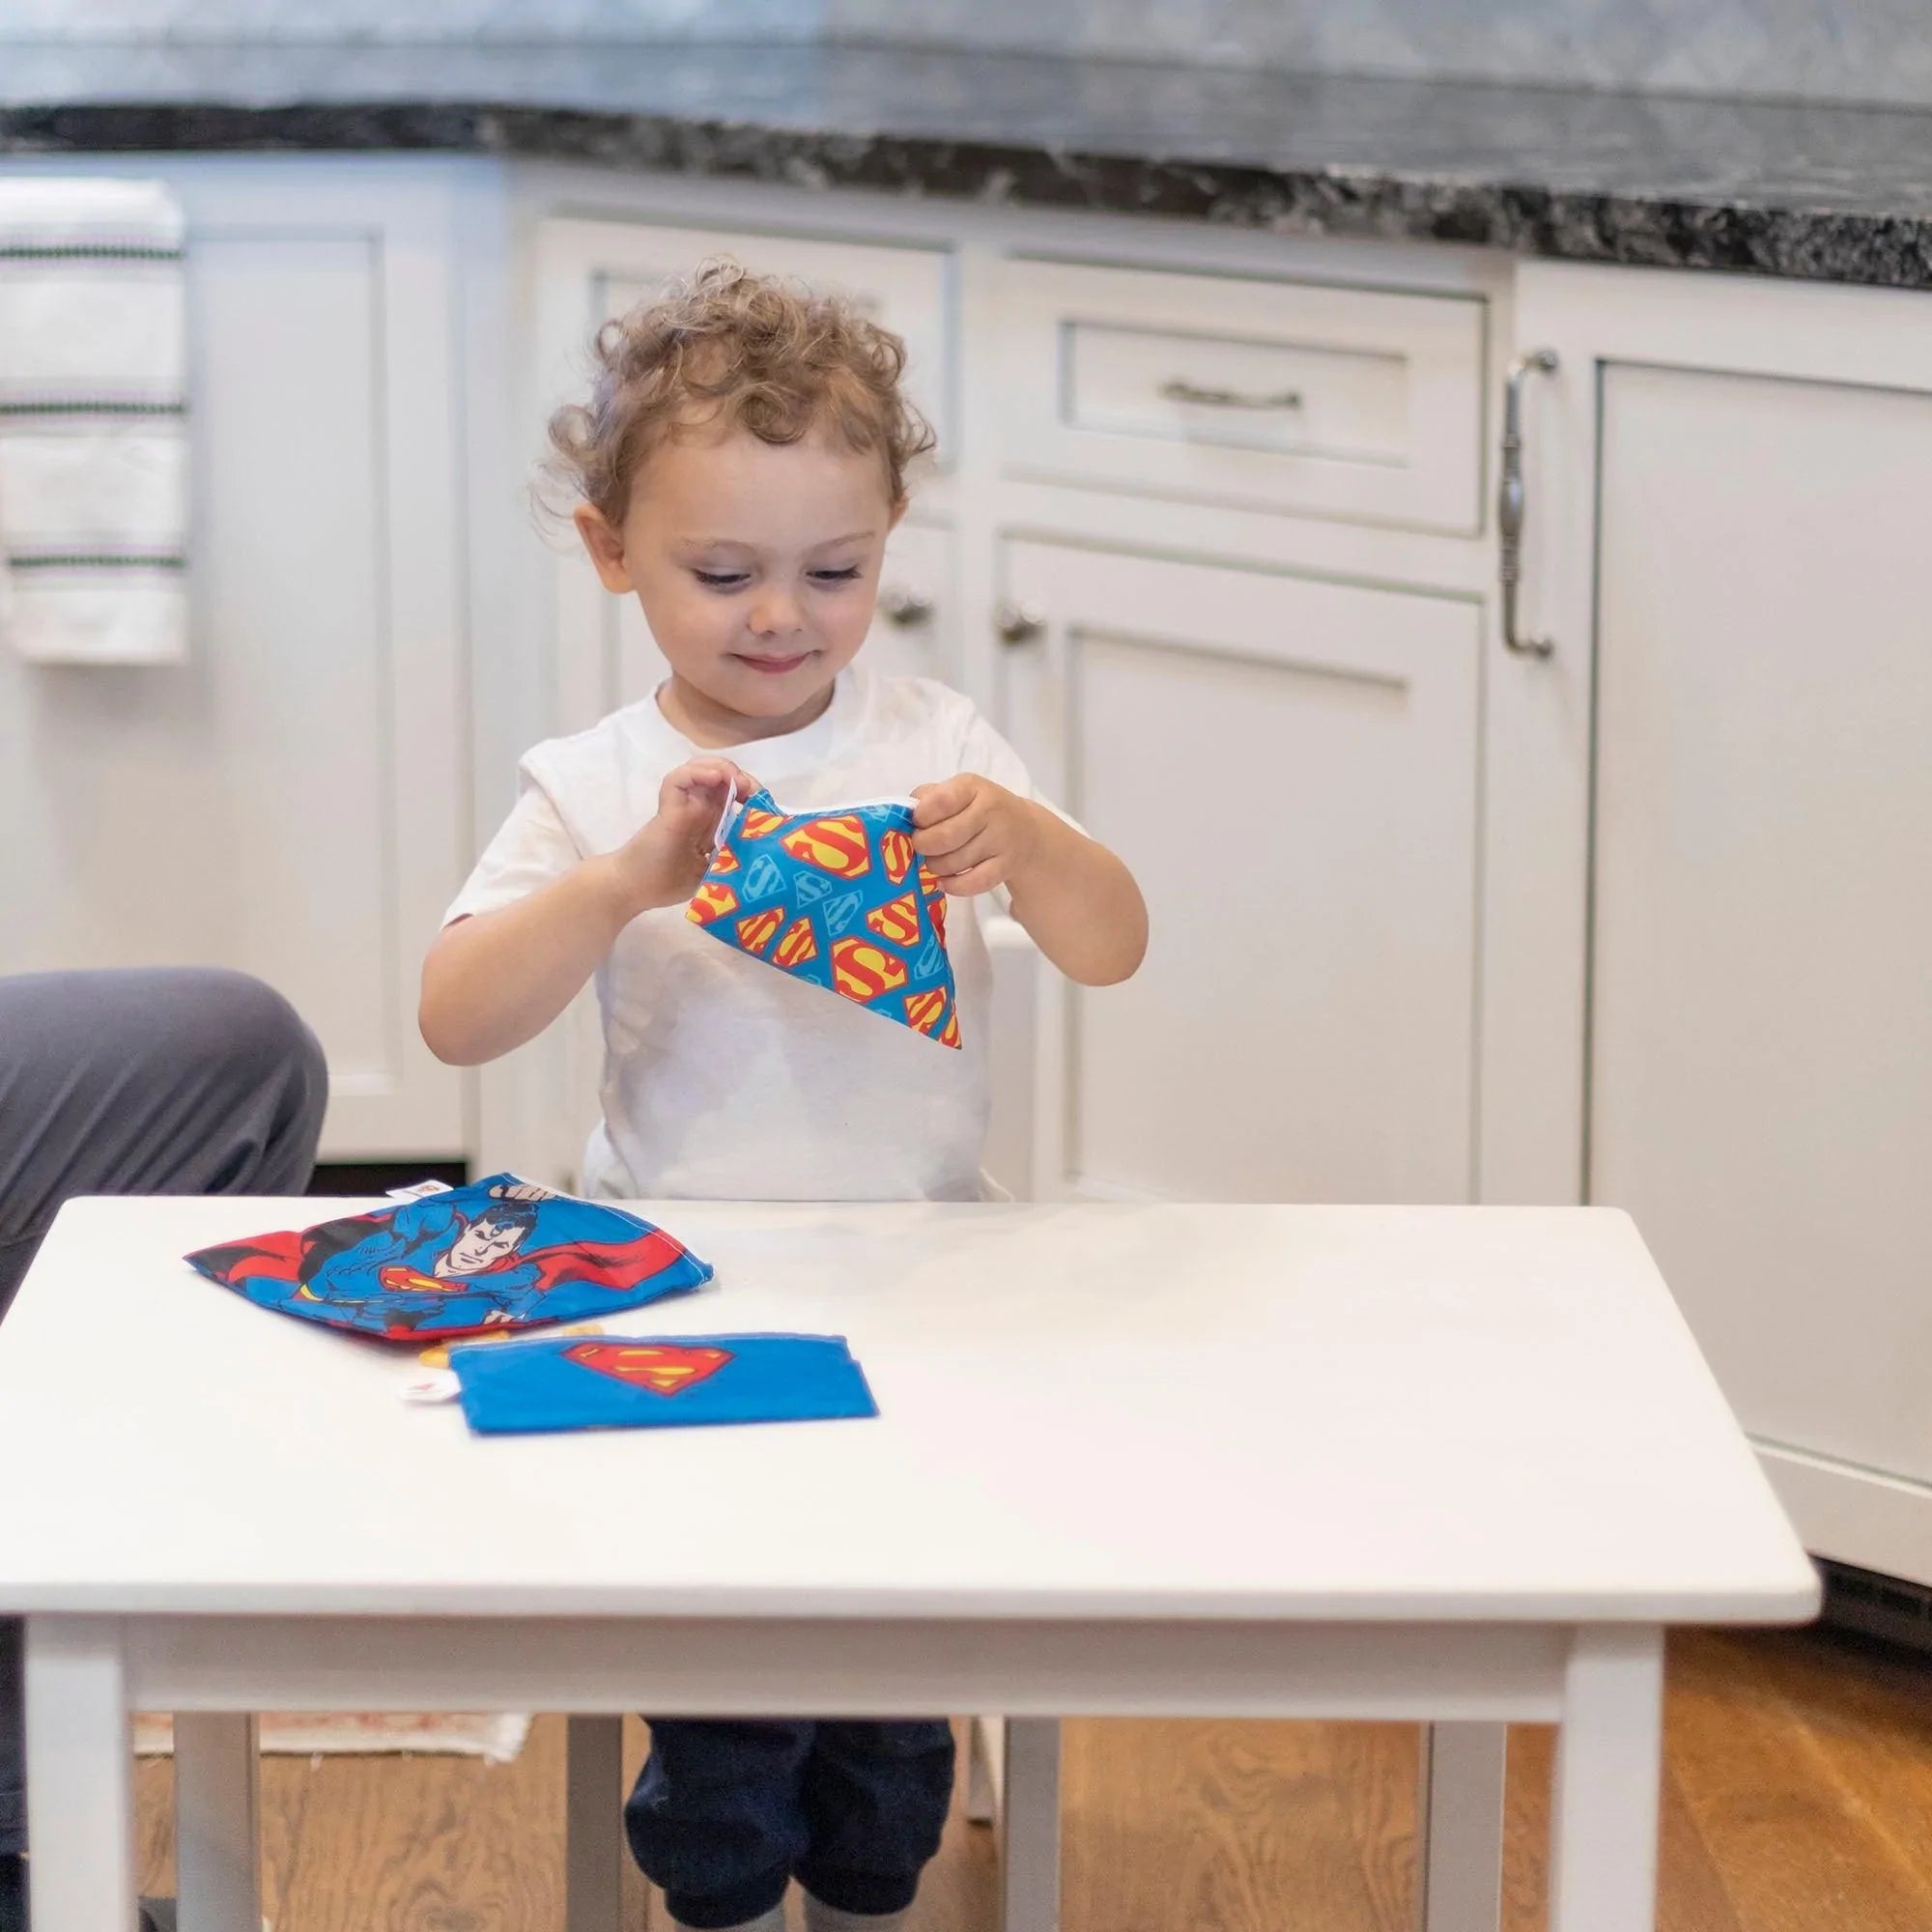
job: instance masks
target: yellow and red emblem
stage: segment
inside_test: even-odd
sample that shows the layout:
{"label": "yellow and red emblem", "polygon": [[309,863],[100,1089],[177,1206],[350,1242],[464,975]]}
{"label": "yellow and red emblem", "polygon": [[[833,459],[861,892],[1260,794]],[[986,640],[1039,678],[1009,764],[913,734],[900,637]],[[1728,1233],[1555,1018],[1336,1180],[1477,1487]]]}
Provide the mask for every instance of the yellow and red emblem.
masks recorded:
{"label": "yellow and red emblem", "polygon": [[907,995],[904,1004],[907,1024],[916,1031],[929,1037],[936,1033],[946,1014],[950,1004],[944,989],[937,988]]}
{"label": "yellow and red emblem", "polygon": [[810,820],[785,835],[779,842],[791,857],[839,878],[859,878],[870,868],[870,848],[864,821],[854,813]]}
{"label": "yellow and red emblem", "polygon": [[883,835],[880,841],[881,860],[889,879],[895,886],[904,880],[913,864],[914,850],[911,837],[902,831],[894,828]]}
{"label": "yellow and red emblem", "polygon": [[909,946],[917,939],[920,929],[918,899],[916,894],[908,893],[866,914],[866,924],[876,936],[901,947]]}
{"label": "yellow and red emblem", "polygon": [[746,951],[754,954],[761,954],[779,930],[784,916],[782,908],[772,907],[738,922],[735,929],[739,945]]}
{"label": "yellow and red emblem", "polygon": [[906,985],[909,976],[906,964],[868,939],[853,936],[838,941],[833,948],[834,985],[842,996],[866,1004]]}
{"label": "yellow and red emblem", "polygon": [[810,962],[818,957],[818,945],[810,921],[801,917],[786,930],[773,957],[773,964],[789,969]]}
{"label": "yellow and red emblem", "polygon": [[381,1288],[389,1293],[446,1293],[450,1292],[450,1283],[404,1265],[385,1265],[377,1270]]}
{"label": "yellow and red emblem", "polygon": [[766,838],[785,823],[785,816],[779,812],[748,807],[742,814],[738,829],[740,837],[746,839]]}
{"label": "yellow and red emblem", "polygon": [[687,916],[692,923],[707,925],[738,909],[739,902],[736,895],[730,887],[716,879],[706,878],[689,906]]}
{"label": "yellow and red emblem", "polygon": [[669,1397],[709,1378],[734,1358],[730,1352],[719,1348],[608,1342],[586,1342],[565,1350],[566,1359],[628,1384]]}
{"label": "yellow and red emblem", "polygon": [[906,1023],[914,1030],[950,1047],[959,1048],[960,1040],[956,1013],[947,993],[942,987],[905,996]]}
{"label": "yellow and red emblem", "polygon": [[709,862],[709,871],[719,874],[732,872],[738,870],[740,863],[733,849],[727,844],[719,846]]}

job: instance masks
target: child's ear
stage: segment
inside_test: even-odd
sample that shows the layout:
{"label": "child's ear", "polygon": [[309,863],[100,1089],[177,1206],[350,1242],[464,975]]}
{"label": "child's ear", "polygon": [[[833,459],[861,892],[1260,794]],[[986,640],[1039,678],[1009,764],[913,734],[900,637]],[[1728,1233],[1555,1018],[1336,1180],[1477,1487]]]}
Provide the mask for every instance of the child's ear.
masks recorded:
{"label": "child's ear", "polygon": [[891,507],[889,518],[889,532],[897,527],[905,514],[909,503],[909,497],[902,495]]}
{"label": "child's ear", "polygon": [[614,593],[630,593],[635,587],[625,563],[622,538],[601,512],[589,503],[579,503],[573,513],[574,524],[601,582],[606,589]]}

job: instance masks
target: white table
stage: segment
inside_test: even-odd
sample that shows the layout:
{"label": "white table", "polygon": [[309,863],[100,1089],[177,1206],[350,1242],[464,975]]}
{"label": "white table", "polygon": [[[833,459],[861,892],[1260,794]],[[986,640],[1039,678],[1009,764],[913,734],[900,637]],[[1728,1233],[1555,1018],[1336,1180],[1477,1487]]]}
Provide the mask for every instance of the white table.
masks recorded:
{"label": "white table", "polygon": [[[1062,1713],[1415,1719],[1430,1724],[1422,1921],[1431,1932],[1494,1927],[1505,1722],[1560,1723],[1550,1932],[1638,1932],[1653,1925],[1663,1626],[1803,1621],[1815,1611],[1816,1580],[1630,1221],[1607,1210],[889,1206],[818,1210],[680,1204],[661,1216],[721,1269],[716,1289],[660,1309],[665,1333],[779,1327],[847,1333],[875,1385],[883,1419],[817,1426],[474,1440],[455,1410],[406,1406],[401,1358],[258,1310],[177,1264],[189,1247],[324,1217],[336,1204],[216,1199],[73,1203],[61,1216],[0,1337],[0,1609],[27,1611],[31,1842],[38,1922],[55,1932],[125,1932],[132,1889],[129,1710],[177,1711],[185,1932],[235,1932],[255,1922],[253,1719],[260,1708],[485,1709],[718,1715],[1009,1713],[1024,1756]],[[1051,1834],[1009,1868],[1009,1918],[1050,1923]],[[604,1909],[605,1877],[582,1870],[574,1924]],[[576,1803],[619,1804],[608,1761]]]}

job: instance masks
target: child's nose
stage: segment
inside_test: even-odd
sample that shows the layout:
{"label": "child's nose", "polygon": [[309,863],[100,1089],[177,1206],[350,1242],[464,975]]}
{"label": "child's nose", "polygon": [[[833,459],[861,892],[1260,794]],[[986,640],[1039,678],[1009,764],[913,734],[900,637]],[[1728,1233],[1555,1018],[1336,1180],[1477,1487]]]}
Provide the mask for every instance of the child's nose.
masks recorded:
{"label": "child's nose", "polygon": [[802,629],[802,617],[799,605],[794,599],[781,593],[770,593],[755,605],[751,614],[751,624],[754,632],[762,636],[781,636]]}

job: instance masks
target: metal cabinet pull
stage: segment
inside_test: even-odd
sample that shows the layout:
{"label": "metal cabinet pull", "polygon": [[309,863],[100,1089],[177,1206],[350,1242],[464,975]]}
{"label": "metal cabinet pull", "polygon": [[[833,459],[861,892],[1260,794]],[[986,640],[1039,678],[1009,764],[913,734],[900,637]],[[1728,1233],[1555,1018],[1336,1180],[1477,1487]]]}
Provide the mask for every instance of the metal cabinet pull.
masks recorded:
{"label": "metal cabinet pull", "polygon": [[1526,490],[1522,469],[1521,395],[1525,380],[1530,373],[1553,374],[1560,364],[1555,351],[1544,349],[1518,355],[1509,365],[1506,383],[1500,489],[1498,500],[1499,549],[1499,580],[1503,642],[1512,653],[1545,659],[1554,651],[1550,638],[1524,638],[1518,635],[1518,596],[1526,508]]}
{"label": "metal cabinet pull", "polygon": [[935,607],[932,600],[903,585],[895,584],[882,587],[877,606],[880,614],[895,627],[903,629],[921,626],[932,617]]}
{"label": "metal cabinet pull", "polygon": [[1302,407],[1303,397],[1300,391],[1292,389],[1264,394],[1246,393],[1230,389],[1197,385],[1181,378],[1172,378],[1162,384],[1159,392],[1162,398],[1182,403],[1208,407],[1258,410],[1293,410]]}
{"label": "metal cabinet pull", "polygon": [[1009,645],[1015,645],[1030,641],[1042,634],[1046,626],[1046,618],[1035,606],[1023,603],[1003,603],[997,607],[994,615],[995,628],[1000,640]]}

